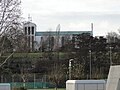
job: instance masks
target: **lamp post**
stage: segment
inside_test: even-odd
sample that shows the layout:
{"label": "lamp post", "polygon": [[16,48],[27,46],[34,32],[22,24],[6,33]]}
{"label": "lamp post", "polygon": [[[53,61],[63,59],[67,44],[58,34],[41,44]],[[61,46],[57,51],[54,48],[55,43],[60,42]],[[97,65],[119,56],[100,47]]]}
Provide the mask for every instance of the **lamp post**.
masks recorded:
{"label": "lamp post", "polygon": [[89,62],[90,70],[90,78],[91,80],[92,70],[91,64],[92,54],[90,49],[89,51],[90,57],[89,55],[90,59],[90,64]]}
{"label": "lamp post", "polygon": [[111,57],[112,53],[112,49],[111,51],[112,47],[110,47],[110,67],[112,64],[112,55]]}
{"label": "lamp post", "polygon": [[70,59],[69,62],[69,80],[71,80],[71,65],[72,67],[71,62],[75,59]]}

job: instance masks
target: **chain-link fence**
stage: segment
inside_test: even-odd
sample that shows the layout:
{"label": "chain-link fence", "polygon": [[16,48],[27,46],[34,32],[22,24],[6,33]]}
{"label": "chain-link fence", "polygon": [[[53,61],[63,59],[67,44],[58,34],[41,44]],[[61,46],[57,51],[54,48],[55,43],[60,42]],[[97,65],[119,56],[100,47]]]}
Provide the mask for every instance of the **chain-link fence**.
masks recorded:
{"label": "chain-link fence", "polygon": [[25,75],[17,74],[11,75],[3,74],[1,75],[0,80],[1,83],[10,83],[12,88],[17,87],[33,88],[50,88],[54,87],[54,84],[51,82],[50,81],[47,75],[42,75],[38,73],[37,74],[35,73],[31,74],[25,74],[27,75],[23,74]]}

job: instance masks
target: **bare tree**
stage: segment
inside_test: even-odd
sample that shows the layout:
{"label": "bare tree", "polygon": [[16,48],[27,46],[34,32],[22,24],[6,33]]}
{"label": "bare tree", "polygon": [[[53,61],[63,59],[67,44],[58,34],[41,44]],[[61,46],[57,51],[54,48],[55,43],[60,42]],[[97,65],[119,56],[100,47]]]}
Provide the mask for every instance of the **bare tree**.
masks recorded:
{"label": "bare tree", "polygon": [[[13,41],[13,37],[14,39],[19,32],[20,34],[21,26],[20,28],[21,24],[21,21],[20,23],[21,19],[21,10],[20,6],[21,2],[20,0],[0,0],[0,41],[2,40],[0,48],[0,56],[4,53],[5,53],[3,48],[2,48],[4,45],[6,41],[6,36],[14,45]],[[13,53],[10,55],[11,56]],[[8,58],[5,60],[6,61]]]}
{"label": "bare tree", "polygon": [[1,36],[4,32],[4,34],[9,31],[9,29],[15,25],[15,27],[17,23],[18,24],[20,17],[21,13],[20,8],[21,1],[19,0],[1,0],[0,3],[0,34]]}
{"label": "bare tree", "polygon": [[58,64],[55,65],[54,63],[54,66],[52,70],[49,75],[49,79],[55,84],[55,89],[57,90],[58,86],[61,80],[62,82],[63,79],[65,74],[64,69],[64,67],[62,65],[56,66]]}
{"label": "bare tree", "polygon": [[115,43],[117,39],[119,39],[120,38],[119,34],[118,34],[115,32],[108,32],[108,35],[107,33],[106,37],[108,41],[108,43]]}
{"label": "bare tree", "polygon": [[[21,58],[21,60],[19,60],[15,63],[17,63],[17,67],[19,75],[21,78],[23,82],[23,86],[25,87],[25,84],[28,79],[28,78],[31,74],[30,75],[32,68],[32,64],[31,60],[28,59],[30,58],[23,59],[25,58]],[[15,68],[16,68],[16,67],[15,66]]]}

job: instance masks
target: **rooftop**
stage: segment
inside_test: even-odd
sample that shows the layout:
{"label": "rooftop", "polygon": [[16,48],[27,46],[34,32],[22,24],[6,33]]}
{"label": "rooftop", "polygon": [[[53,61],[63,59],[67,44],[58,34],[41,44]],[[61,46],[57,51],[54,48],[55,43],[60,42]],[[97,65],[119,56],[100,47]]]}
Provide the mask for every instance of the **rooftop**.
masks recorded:
{"label": "rooftop", "polygon": [[65,83],[80,83],[84,84],[82,83],[86,84],[90,84],[93,83],[91,84],[100,83],[105,83],[105,80],[69,80]]}
{"label": "rooftop", "polygon": [[[92,34],[92,31],[61,31],[60,30],[59,35],[66,35],[77,34],[88,33]],[[47,31],[49,32],[36,32],[36,35],[34,36],[39,36],[51,34],[49,35],[56,35],[58,33],[55,31],[49,31],[51,32]]]}

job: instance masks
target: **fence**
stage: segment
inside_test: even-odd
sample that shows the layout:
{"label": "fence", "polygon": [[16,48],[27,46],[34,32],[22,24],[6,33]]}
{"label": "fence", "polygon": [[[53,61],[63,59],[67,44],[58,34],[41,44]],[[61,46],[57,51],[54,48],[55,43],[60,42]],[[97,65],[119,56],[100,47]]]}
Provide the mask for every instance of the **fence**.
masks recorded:
{"label": "fence", "polygon": [[19,82],[13,82],[15,83],[10,83],[12,87],[18,87],[16,88],[20,87],[31,88],[51,88],[55,86],[51,83],[47,82],[25,82],[27,83]]}

